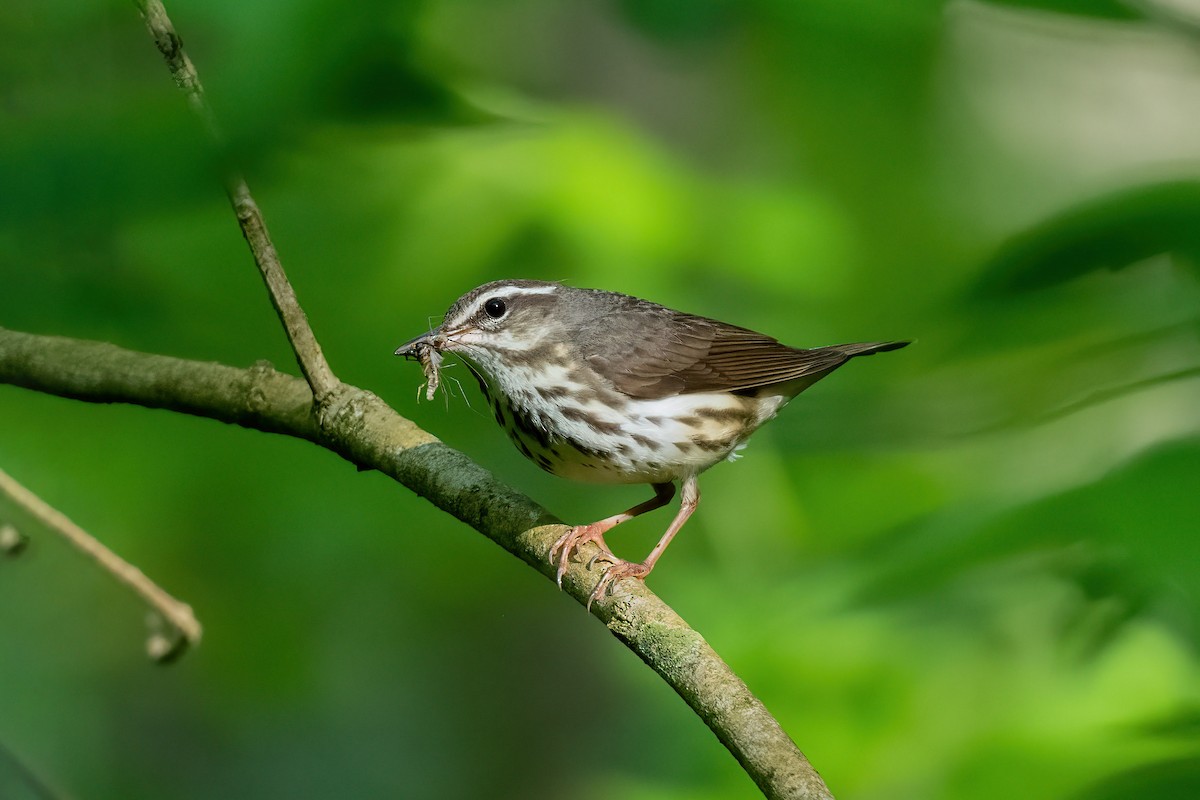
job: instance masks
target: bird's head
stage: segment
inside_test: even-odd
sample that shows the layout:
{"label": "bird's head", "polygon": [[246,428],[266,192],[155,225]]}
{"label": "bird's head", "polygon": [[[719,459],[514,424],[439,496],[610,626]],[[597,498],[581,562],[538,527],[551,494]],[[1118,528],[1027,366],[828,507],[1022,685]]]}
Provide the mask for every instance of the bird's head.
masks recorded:
{"label": "bird's head", "polygon": [[489,376],[499,376],[506,370],[544,358],[563,346],[563,327],[560,308],[568,289],[561,284],[528,280],[502,280],[483,285],[463,295],[449,309],[440,325],[428,333],[410,340],[395,351],[396,356],[419,357],[422,347],[459,354]]}

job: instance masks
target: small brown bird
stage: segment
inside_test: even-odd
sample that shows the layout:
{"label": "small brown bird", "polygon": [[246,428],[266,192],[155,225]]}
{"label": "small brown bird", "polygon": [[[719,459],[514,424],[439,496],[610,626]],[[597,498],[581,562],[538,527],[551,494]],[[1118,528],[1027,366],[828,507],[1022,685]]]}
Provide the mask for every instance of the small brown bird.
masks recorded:
{"label": "small brown bird", "polygon": [[[450,307],[440,327],[397,348],[396,355],[420,358],[433,391],[442,352],[458,354],[478,380],[498,422],[525,456],[557,476],[598,483],[649,483],[655,490],[654,498],[598,522],[572,528],[551,547],[550,562],[556,564],[559,587],[571,555],[585,542],[595,542],[601,552],[591,560],[610,563],[588,599],[588,607],[622,577],[644,578],[698,505],[697,475],[720,461],[735,458],[748,437],[791,399],[853,357],[903,348],[908,341],[858,343],[808,349],[791,348],[765,335],[614,292],[529,280],[502,280],[483,285],[462,296]],[[616,525],[670,502],[678,480],[681,484],[681,508],[661,539],[641,564],[616,557],[602,537]]]}

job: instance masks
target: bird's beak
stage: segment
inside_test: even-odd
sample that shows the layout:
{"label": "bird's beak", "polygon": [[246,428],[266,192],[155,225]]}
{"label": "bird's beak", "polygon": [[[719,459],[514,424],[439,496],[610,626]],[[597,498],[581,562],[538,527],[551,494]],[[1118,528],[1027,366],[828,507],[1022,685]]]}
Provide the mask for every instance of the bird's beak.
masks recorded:
{"label": "bird's beak", "polygon": [[412,339],[405,343],[397,349],[394,354],[400,356],[407,358],[417,358],[420,347],[427,347],[434,348],[433,340],[435,336],[435,332],[430,332]]}

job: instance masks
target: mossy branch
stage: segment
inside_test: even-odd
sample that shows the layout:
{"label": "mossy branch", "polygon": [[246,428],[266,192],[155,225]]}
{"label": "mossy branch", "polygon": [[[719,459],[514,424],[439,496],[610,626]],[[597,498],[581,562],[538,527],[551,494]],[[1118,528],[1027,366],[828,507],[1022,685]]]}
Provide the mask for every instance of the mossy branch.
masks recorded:
{"label": "mossy branch", "polygon": [[[104,343],[0,330],[0,382],[87,402],[134,404],[206,417],[249,428],[301,438],[327,448],[359,467],[384,473],[482,533],[553,581],[554,571],[548,559],[550,545],[566,531],[559,521],[534,501],[496,479],[491,473],[401,416],[370,392],[342,385],[326,405],[316,407],[308,383],[262,364],[246,369],[135,352]],[[611,632],[661,676],[707,724],[769,798],[831,799],[819,775],[765,707],[701,636],[639,581],[625,580],[613,595],[593,604],[592,611]],[[583,567],[586,558],[571,565],[562,585],[583,605],[599,575]]]}

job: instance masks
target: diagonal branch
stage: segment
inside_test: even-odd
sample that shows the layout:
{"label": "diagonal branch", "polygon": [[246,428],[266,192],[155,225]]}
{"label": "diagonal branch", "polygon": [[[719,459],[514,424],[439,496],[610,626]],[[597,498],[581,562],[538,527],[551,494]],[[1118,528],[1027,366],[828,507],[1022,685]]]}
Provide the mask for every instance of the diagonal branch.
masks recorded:
{"label": "diagonal branch", "polygon": [[155,632],[148,641],[147,648],[151,657],[160,662],[172,660],[180,655],[185,646],[198,644],[202,634],[202,629],[190,606],[174,598],[145,575],[141,570],[123,559],[58,510],[50,505],[0,469],[0,494],[6,495],[18,506],[43,525],[62,536],[78,550],[137,594],[175,628],[182,639],[174,639]]}
{"label": "diagonal branch", "polygon": [[[362,468],[383,472],[482,533],[553,581],[554,570],[548,559],[550,546],[565,530],[541,505],[497,480],[492,474],[396,413],[374,394],[346,386],[323,413],[315,410],[308,384],[262,365],[246,369],[133,352],[108,344],[0,330],[0,382],[88,402],[121,402],[177,411],[309,440],[336,453]],[[591,610],[611,632],[661,676],[709,726],[767,797],[829,800],[832,796],[812,766],[759,700],[702,637],[641,582],[625,580],[614,595],[595,602]],[[563,587],[582,605],[595,583],[595,574],[579,563],[571,563]]]}
{"label": "diagonal branch", "polygon": [[[326,404],[338,388],[339,384],[326,360],[285,273],[266,226],[265,221],[242,176],[232,171],[224,177],[225,189],[244,235],[299,364],[318,404]],[[196,70],[183,48],[181,40],[159,0],[135,0],[150,33],[176,83],[185,94],[188,104],[216,145],[222,145],[222,137]]]}

